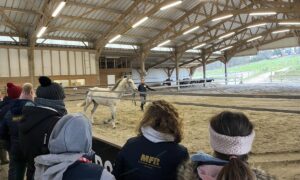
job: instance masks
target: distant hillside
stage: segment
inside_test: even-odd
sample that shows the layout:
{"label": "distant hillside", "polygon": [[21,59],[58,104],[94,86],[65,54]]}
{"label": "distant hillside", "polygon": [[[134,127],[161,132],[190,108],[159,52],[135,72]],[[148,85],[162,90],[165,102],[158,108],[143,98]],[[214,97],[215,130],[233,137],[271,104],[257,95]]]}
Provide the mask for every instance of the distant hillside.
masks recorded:
{"label": "distant hillside", "polygon": [[[265,73],[270,73],[274,76],[274,80],[283,79],[281,78],[286,78],[289,76],[293,76],[294,79],[299,79],[300,82],[300,55],[292,55],[294,56],[289,56],[278,58],[261,60],[261,61],[249,63],[247,64],[230,67],[228,68],[228,72],[229,76],[234,76],[243,74],[244,79],[254,78],[255,77]],[[217,77],[224,76],[224,65],[223,67],[216,69],[207,71],[207,77],[213,77],[211,78]],[[196,78],[201,78],[202,76],[202,72],[201,67],[199,70],[195,72],[193,77]]]}

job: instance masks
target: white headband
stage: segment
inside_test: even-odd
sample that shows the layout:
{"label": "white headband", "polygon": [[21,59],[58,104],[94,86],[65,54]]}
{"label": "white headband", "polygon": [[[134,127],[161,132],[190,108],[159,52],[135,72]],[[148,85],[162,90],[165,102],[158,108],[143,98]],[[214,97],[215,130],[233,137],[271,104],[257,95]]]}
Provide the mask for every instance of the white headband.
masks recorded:
{"label": "white headband", "polygon": [[255,135],[254,129],[251,134],[247,136],[228,136],[220,134],[214,131],[212,127],[210,125],[209,129],[210,135],[210,142],[212,149],[220,153],[228,155],[242,155],[247,154],[251,151],[252,145]]}

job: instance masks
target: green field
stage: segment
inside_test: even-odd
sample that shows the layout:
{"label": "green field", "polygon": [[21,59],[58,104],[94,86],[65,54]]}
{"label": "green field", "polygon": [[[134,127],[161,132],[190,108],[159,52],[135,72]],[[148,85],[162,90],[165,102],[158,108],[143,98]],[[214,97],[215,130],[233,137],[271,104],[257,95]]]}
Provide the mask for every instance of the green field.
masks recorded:
{"label": "green field", "polygon": [[[246,73],[252,74],[247,78],[251,78],[267,72],[274,72],[275,76],[275,77],[288,75],[295,76],[300,78],[300,56],[298,55],[296,56],[289,56],[273,59],[268,59],[243,65],[236,66],[228,68],[228,73],[243,73],[248,72]],[[221,69],[209,70],[207,72],[207,77],[211,77],[222,76],[224,75],[224,68],[219,68]],[[194,72],[194,78],[201,78],[202,76],[202,72],[201,70]],[[281,70],[285,68],[289,69],[283,72],[275,72]]]}

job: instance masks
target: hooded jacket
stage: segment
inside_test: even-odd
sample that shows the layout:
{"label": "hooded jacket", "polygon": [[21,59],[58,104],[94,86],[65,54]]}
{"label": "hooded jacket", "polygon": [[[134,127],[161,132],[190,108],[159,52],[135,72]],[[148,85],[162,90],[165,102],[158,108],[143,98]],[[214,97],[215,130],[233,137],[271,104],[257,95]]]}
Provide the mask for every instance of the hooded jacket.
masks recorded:
{"label": "hooded jacket", "polygon": [[57,180],[80,179],[89,179],[112,180],[116,179],[109,172],[97,164],[93,164],[87,161],[83,162],[79,159],[85,159],[92,151],[92,138],[91,125],[89,121],[85,116],[80,113],[75,114],[70,114],[63,117],[55,126],[51,134],[49,141],[49,146],[50,154],[46,155],[42,155],[35,158],[35,164],[36,168],[35,177],[36,180],[48,180],[53,179]]}
{"label": "hooded jacket", "polygon": [[36,103],[32,106],[25,106],[23,109],[23,118],[20,122],[19,126],[19,130],[20,146],[28,163],[27,166],[27,178],[32,180],[35,171],[34,164],[34,158],[39,155],[50,153],[47,146],[48,144],[48,140],[53,129],[55,125],[63,115],[55,109],[49,107],[39,106]]}
{"label": "hooded jacket", "polygon": [[[219,173],[222,169],[228,162],[214,157],[209,155],[202,152],[198,152],[200,153],[194,155],[191,157],[191,161],[188,161],[184,163],[179,167],[178,174],[178,180],[216,180]],[[252,168],[253,172],[255,175],[257,180],[274,180],[275,178],[271,176],[270,176],[260,169]]]}
{"label": "hooded jacket", "polygon": [[170,135],[161,133],[151,128],[147,127],[142,129],[143,135],[138,136],[130,139],[126,143],[121,150],[116,160],[113,173],[116,177],[117,180],[172,180],[176,179],[177,167],[184,161],[189,158],[188,152],[186,148],[174,142],[174,137],[171,138]]}

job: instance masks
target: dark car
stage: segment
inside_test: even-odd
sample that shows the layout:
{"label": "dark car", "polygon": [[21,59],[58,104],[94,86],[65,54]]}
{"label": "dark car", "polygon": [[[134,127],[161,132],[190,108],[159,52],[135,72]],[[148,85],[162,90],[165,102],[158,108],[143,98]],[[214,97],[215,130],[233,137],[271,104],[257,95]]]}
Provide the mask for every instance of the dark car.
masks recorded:
{"label": "dark car", "polygon": [[[195,79],[191,81],[191,85],[192,84],[204,83],[205,81],[204,79]],[[207,82],[211,82],[215,80],[212,78],[206,78],[206,83]]]}
{"label": "dark car", "polygon": [[169,78],[168,77],[165,81],[164,80],[162,85],[164,85],[171,86],[171,82],[173,82],[173,80]]}

